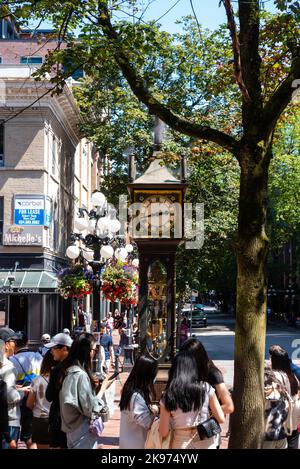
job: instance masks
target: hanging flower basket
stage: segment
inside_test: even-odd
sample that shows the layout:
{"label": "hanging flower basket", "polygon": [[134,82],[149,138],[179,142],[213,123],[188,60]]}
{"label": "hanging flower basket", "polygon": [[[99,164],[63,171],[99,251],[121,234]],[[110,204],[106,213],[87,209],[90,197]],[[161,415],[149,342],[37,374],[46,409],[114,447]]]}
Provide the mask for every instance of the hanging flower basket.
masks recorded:
{"label": "hanging flower basket", "polygon": [[102,291],[105,298],[113,302],[119,301],[123,304],[130,305],[136,305],[138,301],[138,273],[137,268],[124,262],[118,261],[119,262],[114,262],[107,266],[102,277]]}
{"label": "hanging flower basket", "polygon": [[86,269],[80,265],[75,265],[74,267],[61,270],[58,275],[59,281],[59,286],[58,290],[60,295],[65,299],[70,298],[81,298],[92,293],[93,289],[93,282],[95,279],[95,275],[90,271]]}

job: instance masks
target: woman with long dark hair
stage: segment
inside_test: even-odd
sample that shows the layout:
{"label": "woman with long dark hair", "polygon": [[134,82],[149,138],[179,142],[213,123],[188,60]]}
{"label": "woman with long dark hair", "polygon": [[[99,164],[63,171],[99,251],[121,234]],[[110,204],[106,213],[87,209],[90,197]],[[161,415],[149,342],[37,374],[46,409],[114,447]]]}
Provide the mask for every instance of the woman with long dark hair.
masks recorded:
{"label": "woman with long dark hair", "polygon": [[151,404],[155,396],[153,384],[157,373],[157,361],[151,357],[141,356],[135,363],[127,380],[124,385],[121,395],[120,405],[121,413],[119,449],[143,449],[147,437],[147,433],[150,428],[153,421],[158,412],[158,407]]}
{"label": "woman with long dark hair", "polygon": [[70,353],[63,363],[60,378],[62,385],[59,396],[60,400],[60,409],[62,421],[62,429],[67,435],[68,449],[97,449],[98,437],[93,435],[89,430],[90,419],[94,415],[99,414],[104,404],[101,399],[104,392],[109,383],[106,379],[102,384],[101,389],[96,395],[96,383],[91,370],[92,359],[96,351],[96,341],[93,335],[89,333],[82,333],[75,338],[70,349]]}
{"label": "woman with long dark hair", "polygon": [[229,392],[224,382],[223,374],[217,367],[209,357],[202,343],[198,339],[194,338],[189,338],[181,347],[179,353],[182,351],[189,352],[195,357],[198,369],[199,379],[206,381],[215,388],[218,397],[220,401],[222,409],[225,414],[231,414],[234,410],[234,406]]}
{"label": "woman with long dark hair", "polygon": [[[287,352],[281,346],[277,345],[272,345],[269,349],[270,359],[271,363],[271,367],[277,379],[285,386],[287,391],[294,401],[299,400],[299,382],[298,380],[292,371],[291,365],[291,361]],[[298,423],[294,422],[294,428],[290,429],[290,431],[293,430],[291,434],[287,436],[288,449],[298,449],[299,433],[298,435],[297,424]]]}
{"label": "woman with long dark hair", "polygon": [[[225,415],[230,414],[234,411],[234,405],[231,396],[227,387],[225,384],[223,374],[209,357],[201,341],[195,338],[190,338],[184,342],[179,351],[185,351],[191,353],[196,360],[199,375],[199,379],[208,382],[215,390],[223,411]],[[217,448],[219,448],[221,443],[221,435],[219,434],[215,437]]]}
{"label": "woman with long dark hair", "polygon": [[213,437],[204,440],[200,440],[196,427],[200,423],[208,419],[210,407],[212,414],[219,423],[223,423],[225,419],[224,414],[216,396],[213,387],[204,380],[204,376],[199,379],[199,374],[197,364],[193,355],[189,352],[181,351],[174,359],[170,371],[165,393],[162,398],[160,405],[160,424],[159,429],[161,437],[165,438],[172,427],[174,432],[171,449],[216,449],[215,438]]}
{"label": "woman with long dark hair", "polygon": [[44,355],[40,370],[40,375],[33,379],[27,399],[26,406],[33,411],[32,430],[32,442],[37,444],[37,449],[48,449],[50,444],[49,421],[50,402],[46,398],[46,391],[49,381],[51,369],[54,367],[56,363],[49,348],[45,355]]}

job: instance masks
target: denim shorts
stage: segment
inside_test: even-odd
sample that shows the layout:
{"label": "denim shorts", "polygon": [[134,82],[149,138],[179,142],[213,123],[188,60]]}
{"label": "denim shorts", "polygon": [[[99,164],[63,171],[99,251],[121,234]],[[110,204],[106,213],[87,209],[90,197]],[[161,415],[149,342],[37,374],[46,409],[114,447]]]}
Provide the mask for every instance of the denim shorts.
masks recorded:
{"label": "denim shorts", "polygon": [[[11,439],[16,441],[17,442],[18,442],[20,431],[20,427],[16,427],[10,426],[8,427],[9,433],[9,435]],[[2,443],[2,449],[9,449],[9,445],[3,438]]]}

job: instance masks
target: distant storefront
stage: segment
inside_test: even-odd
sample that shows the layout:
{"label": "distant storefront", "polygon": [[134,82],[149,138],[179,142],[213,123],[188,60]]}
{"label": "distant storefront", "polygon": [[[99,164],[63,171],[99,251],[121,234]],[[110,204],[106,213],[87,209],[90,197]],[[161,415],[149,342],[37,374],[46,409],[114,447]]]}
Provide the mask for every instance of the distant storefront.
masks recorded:
{"label": "distant storefront", "polygon": [[57,291],[58,282],[57,277],[57,271],[63,266],[59,261],[64,261],[43,254],[35,256],[31,254],[11,255],[9,256],[2,254],[0,258],[0,326],[8,325],[15,330],[25,330],[32,344],[39,343],[40,339],[42,333],[47,332],[53,334],[59,331],[64,327],[71,327],[71,304],[60,296]]}

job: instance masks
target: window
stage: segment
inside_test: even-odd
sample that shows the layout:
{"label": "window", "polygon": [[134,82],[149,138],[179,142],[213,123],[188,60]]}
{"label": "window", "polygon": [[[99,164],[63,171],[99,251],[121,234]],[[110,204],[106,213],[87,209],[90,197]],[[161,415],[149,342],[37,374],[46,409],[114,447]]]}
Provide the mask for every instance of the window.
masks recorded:
{"label": "window", "polygon": [[82,146],[82,173],[81,177],[82,181],[81,181],[83,185],[87,186],[87,173],[88,157],[86,147],[84,143]]}
{"label": "window", "polygon": [[52,147],[52,174],[55,175],[56,173],[56,166],[57,162],[56,159],[57,147],[57,143],[54,135],[53,134]]}
{"label": "window", "polygon": [[0,121],[0,167],[3,166],[4,166],[4,126],[3,122]]}
{"label": "window", "polygon": [[3,243],[3,230],[4,206],[4,197],[0,197],[0,245],[4,244]]}
{"label": "window", "polygon": [[42,64],[43,60],[42,57],[23,56],[22,56],[20,59],[20,63],[23,64]]}

